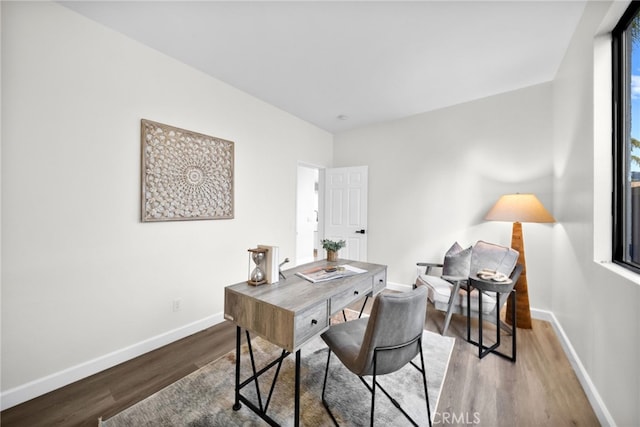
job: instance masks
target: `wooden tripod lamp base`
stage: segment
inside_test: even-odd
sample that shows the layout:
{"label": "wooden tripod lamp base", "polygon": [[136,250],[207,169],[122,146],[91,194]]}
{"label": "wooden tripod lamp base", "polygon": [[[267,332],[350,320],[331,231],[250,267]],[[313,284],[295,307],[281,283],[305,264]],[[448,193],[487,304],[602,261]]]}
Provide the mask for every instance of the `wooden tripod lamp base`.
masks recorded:
{"label": "wooden tripod lamp base", "polygon": [[[523,266],[522,272],[515,286],[516,294],[516,324],[518,328],[528,329],[532,329],[529,298],[528,293],[528,286],[526,272],[526,267],[524,245],[522,229],[522,224],[518,221],[513,223],[511,246],[514,250],[519,252],[518,264]],[[511,297],[507,301],[507,312],[511,313]],[[511,325],[511,317],[506,315],[506,322]]]}

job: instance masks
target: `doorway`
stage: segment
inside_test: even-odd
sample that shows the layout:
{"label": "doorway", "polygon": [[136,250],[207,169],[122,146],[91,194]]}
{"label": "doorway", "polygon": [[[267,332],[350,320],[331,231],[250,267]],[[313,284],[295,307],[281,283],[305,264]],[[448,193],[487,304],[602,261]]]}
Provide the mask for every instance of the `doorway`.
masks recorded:
{"label": "doorway", "polygon": [[340,257],[354,260],[367,261],[368,232],[367,225],[368,166],[328,168],[299,164],[297,173],[296,230],[296,266],[324,258],[324,251],[321,247],[320,240],[325,237],[334,240],[346,240],[347,246],[341,252]]}
{"label": "doorway", "polygon": [[303,165],[298,165],[297,175],[296,230],[296,265],[300,265],[306,263],[316,260],[320,251],[319,248],[319,232],[318,228],[319,220],[319,178],[320,172],[318,167]]}

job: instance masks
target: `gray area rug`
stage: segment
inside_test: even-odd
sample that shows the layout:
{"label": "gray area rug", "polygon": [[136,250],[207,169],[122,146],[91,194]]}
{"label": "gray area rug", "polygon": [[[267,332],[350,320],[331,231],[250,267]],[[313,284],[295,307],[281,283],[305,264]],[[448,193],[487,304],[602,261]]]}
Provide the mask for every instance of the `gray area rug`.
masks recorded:
{"label": "gray area rug", "polygon": [[[99,427],[146,426],[183,426],[188,427],[231,426],[259,426],[268,425],[244,405],[239,411],[234,411],[235,350],[185,377],[111,418],[99,421]],[[371,396],[365,386],[332,355],[327,386],[326,398],[341,426],[369,425]],[[329,426],[334,425],[321,402],[322,385],[328,349],[319,336],[301,348],[301,426]],[[408,365],[396,373],[378,377],[382,385],[420,425],[428,425],[427,414],[421,375],[413,366]],[[454,343],[454,338],[441,336],[424,330],[422,341],[427,371],[428,391],[432,417],[435,411]],[[284,426],[293,425],[293,380],[295,357],[292,353],[283,363],[267,413]],[[394,426],[405,426],[410,424],[387,397],[378,390],[376,394],[375,419],[377,425]],[[281,350],[265,340],[252,337],[252,344],[258,370],[280,354]],[[268,394],[275,367],[259,379],[263,405]],[[247,346],[243,345],[242,349],[241,381],[252,373]],[[243,395],[255,401],[255,386],[251,384],[243,388]],[[420,366],[419,355],[415,361]]]}

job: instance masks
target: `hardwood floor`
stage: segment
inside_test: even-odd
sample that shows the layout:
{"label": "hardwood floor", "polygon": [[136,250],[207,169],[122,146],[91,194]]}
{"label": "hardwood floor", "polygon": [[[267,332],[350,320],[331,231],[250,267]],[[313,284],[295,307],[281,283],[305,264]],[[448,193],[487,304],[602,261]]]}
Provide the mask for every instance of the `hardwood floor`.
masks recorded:
{"label": "hardwood floor", "polygon": [[[447,335],[456,336],[456,341],[438,406],[435,425],[451,425],[458,426],[469,425],[492,426],[600,426],[599,422],[564,352],[551,324],[533,319],[533,330],[517,329],[517,362],[513,363],[500,357],[490,354],[479,360],[477,347],[466,342],[466,319],[462,316],[454,316]],[[429,309],[426,329],[439,333],[444,321],[444,313]],[[500,350],[508,354],[511,350],[510,336],[502,336]],[[484,334],[486,339],[495,337],[495,326],[485,323]],[[477,334],[477,321],[472,322],[472,334]]]}
{"label": "hardwood floor", "polygon": [[[454,316],[447,335],[456,337],[456,342],[439,402],[434,425],[523,426],[596,426],[600,425],[572,369],[550,324],[534,320],[532,330],[518,330],[518,358],[515,364],[494,355],[478,359],[476,347],[466,342],[466,319],[461,316]],[[99,417],[108,418],[195,370],[233,350],[235,342],[235,327],[227,321],[201,332],[75,383],[2,412],[0,416],[0,424],[4,427],[96,426]],[[439,333],[444,316],[429,306],[427,313],[426,329]],[[510,352],[510,337],[504,337],[503,350]],[[485,339],[495,336],[495,330],[487,325]]]}

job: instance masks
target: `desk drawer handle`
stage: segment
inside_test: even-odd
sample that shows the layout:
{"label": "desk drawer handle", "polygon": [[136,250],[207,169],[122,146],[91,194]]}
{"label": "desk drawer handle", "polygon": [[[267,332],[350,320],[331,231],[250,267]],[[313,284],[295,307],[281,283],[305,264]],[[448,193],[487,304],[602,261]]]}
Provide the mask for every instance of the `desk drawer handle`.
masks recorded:
{"label": "desk drawer handle", "polygon": [[316,325],[318,323],[316,319],[312,319],[311,322],[312,325]]}

